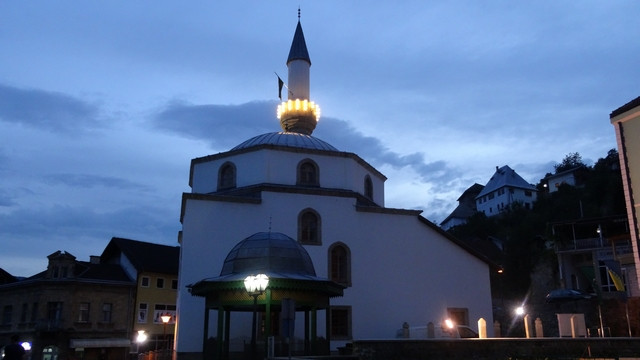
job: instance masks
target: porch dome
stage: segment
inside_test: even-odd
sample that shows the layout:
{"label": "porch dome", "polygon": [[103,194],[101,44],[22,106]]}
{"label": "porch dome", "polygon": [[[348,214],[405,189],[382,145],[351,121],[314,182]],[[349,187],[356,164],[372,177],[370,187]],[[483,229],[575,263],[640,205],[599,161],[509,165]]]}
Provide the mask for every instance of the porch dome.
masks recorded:
{"label": "porch dome", "polygon": [[228,254],[221,270],[220,277],[231,276],[241,274],[255,274],[262,273],[270,276],[284,276],[288,278],[302,278],[317,277],[311,259],[305,248],[295,240],[284,234],[275,232],[259,232],[239,242]]}

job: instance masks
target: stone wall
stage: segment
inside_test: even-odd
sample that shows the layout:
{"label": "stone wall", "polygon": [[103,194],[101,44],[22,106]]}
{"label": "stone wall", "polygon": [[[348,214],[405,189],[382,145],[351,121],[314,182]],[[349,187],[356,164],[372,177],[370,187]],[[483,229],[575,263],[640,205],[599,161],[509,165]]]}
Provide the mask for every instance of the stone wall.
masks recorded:
{"label": "stone wall", "polygon": [[510,338],[508,339],[463,339],[441,340],[361,340],[353,342],[353,354],[364,360],[426,360],[430,359],[447,360],[465,360],[472,359],[476,360],[557,359],[604,358],[608,359],[631,358],[640,358],[640,338],[549,338],[523,339]]}

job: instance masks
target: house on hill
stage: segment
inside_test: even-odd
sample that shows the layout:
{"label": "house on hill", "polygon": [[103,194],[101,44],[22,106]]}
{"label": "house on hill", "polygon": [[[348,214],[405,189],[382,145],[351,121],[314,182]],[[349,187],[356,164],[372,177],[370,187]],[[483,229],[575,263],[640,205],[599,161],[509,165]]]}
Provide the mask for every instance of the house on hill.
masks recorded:
{"label": "house on hill", "polygon": [[487,216],[492,216],[496,215],[513,204],[520,203],[526,208],[531,208],[537,197],[537,190],[535,186],[527,182],[512,169],[507,165],[500,167],[496,167],[496,171],[479,194],[475,197],[477,210],[483,213]]}
{"label": "house on hill", "polygon": [[545,177],[542,181],[550,194],[551,193],[556,192],[563,185],[567,185],[577,187],[583,186],[585,182],[588,175],[588,169],[584,166],[579,166],[574,168],[559,172]]}
{"label": "house on hill", "polygon": [[445,230],[447,230],[455,226],[466,223],[467,219],[468,218],[477,212],[476,201],[475,199],[485,186],[476,183],[464,191],[462,195],[457,199],[458,205],[450,215],[441,222],[440,226]]}

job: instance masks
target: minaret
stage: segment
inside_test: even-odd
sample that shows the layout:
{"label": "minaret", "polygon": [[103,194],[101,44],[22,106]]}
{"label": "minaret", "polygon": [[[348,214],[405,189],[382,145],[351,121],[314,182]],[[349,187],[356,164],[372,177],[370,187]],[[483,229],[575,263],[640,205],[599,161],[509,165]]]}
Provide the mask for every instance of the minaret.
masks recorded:
{"label": "minaret", "polygon": [[298,9],[298,21],[294,36],[287,61],[288,73],[288,101],[284,102],[278,106],[278,116],[282,129],[287,132],[294,132],[307,135],[311,135],[316,126],[318,120],[320,116],[320,109],[314,102],[310,101],[310,69],[311,63],[300,21],[300,9]]}

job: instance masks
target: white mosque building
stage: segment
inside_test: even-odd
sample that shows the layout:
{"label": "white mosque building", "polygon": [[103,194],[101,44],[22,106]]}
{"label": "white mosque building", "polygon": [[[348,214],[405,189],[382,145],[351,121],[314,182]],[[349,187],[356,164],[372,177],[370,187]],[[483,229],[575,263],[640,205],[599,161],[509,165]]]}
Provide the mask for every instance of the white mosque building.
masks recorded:
{"label": "white mosque building", "polygon": [[[288,59],[288,100],[280,105],[277,112],[282,131],[258,135],[225,152],[192,159],[189,182],[192,191],[182,196],[177,329],[174,348],[179,359],[200,359],[208,341],[227,342],[217,356],[224,358],[239,343],[247,343],[251,337],[251,299],[243,289],[242,281],[260,257],[274,257],[271,246],[275,241],[294,252],[295,262],[303,262],[304,272],[294,274],[292,259],[280,258],[283,268],[267,270],[275,277],[288,278],[301,291],[311,280],[324,290],[322,304],[297,312],[295,339],[322,338],[332,352],[354,339],[390,339],[405,322],[413,327],[434,324],[437,328],[447,318],[476,329],[479,319],[485,319],[489,338],[493,332],[490,274],[492,267],[488,261],[420,215],[421,211],[385,207],[385,176],[356,154],[339,150],[328,143],[312,136],[320,114],[319,106],[310,101],[310,60],[299,17]],[[258,298],[258,342],[265,341],[264,336],[282,333],[279,304],[275,293],[267,292]],[[236,267],[241,260],[244,267],[231,269],[234,260]]]}

